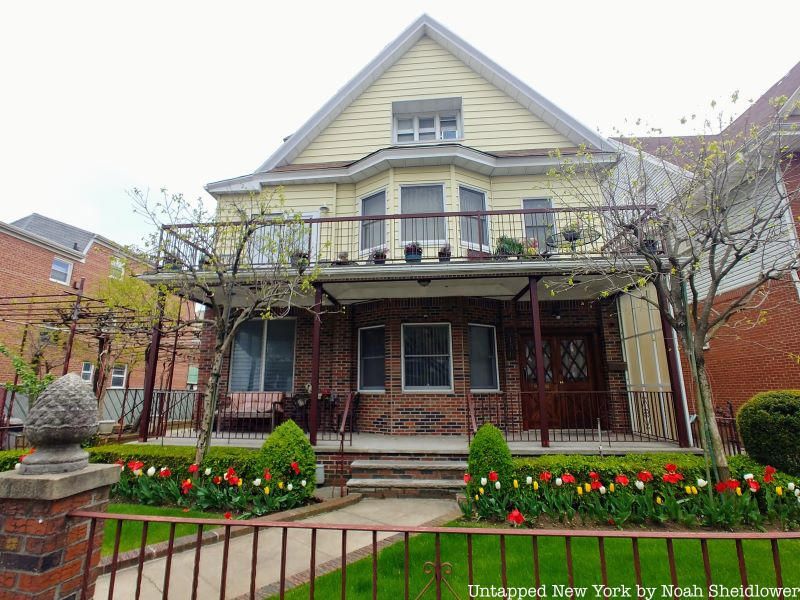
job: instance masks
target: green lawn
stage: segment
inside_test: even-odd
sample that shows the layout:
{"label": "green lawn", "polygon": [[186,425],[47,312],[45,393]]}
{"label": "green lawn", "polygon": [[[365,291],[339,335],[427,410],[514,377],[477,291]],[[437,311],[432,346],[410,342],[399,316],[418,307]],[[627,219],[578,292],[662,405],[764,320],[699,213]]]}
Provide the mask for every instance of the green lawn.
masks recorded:
{"label": "green lawn", "polygon": [[[378,597],[394,600],[402,598],[404,593],[403,542],[385,548],[378,556]],[[572,543],[575,587],[588,587],[585,597],[596,598],[592,585],[601,583],[597,538],[585,539],[573,538]],[[473,535],[474,583],[482,585],[501,585],[499,537]],[[554,597],[553,584],[568,584],[564,537],[539,539],[541,582],[546,585],[547,597]],[[640,540],[643,586],[659,586],[652,598],[662,598],[661,584],[671,584],[666,547],[664,540]],[[447,577],[459,598],[469,598],[466,535],[442,535],[441,540],[441,560],[452,563],[452,574]],[[506,537],[508,586],[534,586],[531,539]],[[675,540],[674,545],[680,586],[698,585],[705,590],[705,581],[700,544],[698,540]],[[627,585],[633,588],[636,584],[630,541],[609,539],[605,541],[609,585]],[[709,551],[714,584],[740,586],[737,556],[734,540],[709,541]],[[748,541],[744,545],[749,584],[774,585],[770,541]],[[416,597],[431,577],[423,573],[423,564],[434,558],[434,538],[428,534],[410,539],[410,597]],[[371,598],[372,560],[367,558],[347,566],[347,598]],[[780,542],[784,586],[800,586],[800,540]],[[317,579],[315,597],[320,598],[340,598],[341,574],[337,571]],[[287,592],[287,598],[297,599],[308,598],[308,584]],[[435,590],[430,588],[423,597],[435,598]],[[451,598],[449,592],[443,587],[443,598]]]}
{"label": "green lawn", "polygon": [[[113,503],[108,506],[107,513],[167,516],[190,518],[222,518],[221,514],[196,511],[185,512],[180,508],[170,508],[121,503],[117,504]],[[120,541],[120,552],[139,548],[141,543],[142,522],[126,521],[123,523]],[[117,524],[117,520],[105,520],[104,535],[101,553],[105,555],[113,555]],[[148,527],[147,543],[151,544],[168,540],[170,525],[166,523],[150,523]],[[196,534],[197,526],[189,524],[181,524],[176,526],[175,538],[192,534]]]}

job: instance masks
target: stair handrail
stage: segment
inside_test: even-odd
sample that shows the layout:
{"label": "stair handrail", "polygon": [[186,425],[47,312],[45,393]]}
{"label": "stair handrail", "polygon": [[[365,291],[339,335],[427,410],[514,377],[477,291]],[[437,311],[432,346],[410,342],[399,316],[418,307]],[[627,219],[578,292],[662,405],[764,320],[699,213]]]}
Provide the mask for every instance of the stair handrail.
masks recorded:
{"label": "stair handrail", "polygon": [[[339,427],[339,453],[338,460],[339,474],[341,477],[340,492],[340,496],[344,496],[346,488],[344,476],[344,447],[345,435],[353,401],[357,392],[350,392],[346,398]],[[352,420],[351,423],[349,441],[352,447]]]}
{"label": "stair handrail", "polygon": [[477,423],[476,419],[474,399],[471,393],[467,391],[467,414],[466,416],[467,420],[466,427],[467,431],[468,443],[471,441],[471,437],[477,432]]}

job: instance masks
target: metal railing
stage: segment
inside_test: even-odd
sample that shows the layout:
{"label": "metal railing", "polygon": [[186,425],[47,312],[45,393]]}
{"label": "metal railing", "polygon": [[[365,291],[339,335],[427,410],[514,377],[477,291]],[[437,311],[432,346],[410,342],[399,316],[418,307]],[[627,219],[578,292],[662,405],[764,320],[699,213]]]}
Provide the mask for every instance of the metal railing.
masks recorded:
{"label": "metal railing", "polygon": [[[732,404],[728,402],[726,408],[717,412],[716,416],[716,420],[726,455],[732,456],[741,454],[745,451],[740,439],[736,421]],[[703,438],[700,429],[700,424],[699,419],[694,419],[691,424],[693,437],[696,446],[703,447]]]}
{"label": "metal railing", "polygon": [[[647,442],[678,443],[678,434],[672,392],[666,391],[629,391],[579,391],[575,392],[549,391],[545,394],[547,404],[550,440],[556,442],[592,442],[603,443],[624,442]],[[467,436],[485,423],[491,423],[503,431],[508,441],[541,441],[541,432],[538,428],[538,399],[536,391],[526,391],[515,394],[467,396]],[[529,409],[532,414],[524,416]],[[527,421],[531,426],[525,427]]]}
{"label": "metal railing", "polygon": [[[705,586],[706,594],[714,585],[750,591],[729,597],[750,597],[753,585],[781,588],[796,584],[796,547],[800,532],[735,532],[683,531],[516,529],[332,524],[259,520],[240,521],[113,514],[75,510],[68,517],[89,521],[88,545],[84,560],[86,588],[90,580],[90,567],[103,574],[97,582],[97,597],[118,598],[142,598],[145,586],[158,587],[159,597],[169,598],[179,591],[182,598],[283,597],[292,586],[307,584],[307,598],[376,598],[390,584],[405,599],[474,597],[472,585],[516,586],[547,591],[530,597],[553,597],[551,586],[588,587],[585,597],[593,597],[592,586],[626,585],[634,590],[653,585],[655,597],[680,597],[679,586]],[[158,561],[146,560],[149,525],[167,525],[170,529]],[[113,534],[113,552],[99,566],[91,567],[98,530],[104,524]],[[141,527],[139,551],[125,558],[119,550],[124,528]],[[216,544],[204,545],[204,533],[216,528],[221,533]],[[195,534],[176,539],[177,525],[196,527]],[[322,574],[338,570],[332,581],[320,581]],[[370,564],[351,564],[362,558]],[[385,559],[381,551],[392,553]]]}
{"label": "metal railing", "polygon": [[[639,225],[634,234],[619,227],[620,215],[628,214],[639,223],[643,208],[622,206],[612,209],[572,207],[480,211],[431,212],[423,213],[265,221],[249,234],[247,244],[242,248],[240,264],[249,268],[281,266],[342,266],[432,262],[487,262],[552,259],[582,255],[599,255],[607,251],[634,253],[630,247],[631,235],[655,253],[661,246],[659,238]],[[222,263],[234,261],[241,233],[226,235],[225,230],[235,230],[237,223],[166,225],[162,231],[158,270],[169,271],[190,267],[199,271],[211,269],[209,258],[201,252],[211,244]]]}

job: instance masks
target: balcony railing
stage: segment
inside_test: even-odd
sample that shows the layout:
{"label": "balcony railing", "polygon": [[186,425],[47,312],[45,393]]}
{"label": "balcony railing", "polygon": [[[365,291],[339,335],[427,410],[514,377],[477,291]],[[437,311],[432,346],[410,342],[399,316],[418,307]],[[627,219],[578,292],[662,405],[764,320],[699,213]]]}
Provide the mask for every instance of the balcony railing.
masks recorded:
{"label": "balcony railing", "polygon": [[[621,206],[605,210],[576,207],[404,214],[266,221],[250,235],[239,262],[248,268],[317,265],[324,266],[380,265],[398,263],[535,261],[601,255],[610,251],[634,253],[620,227],[619,214],[631,214],[631,222],[641,223],[645,208]],[[203,270],[210,260],[201,249],[213,247],[220,263],[233,262],[240,237],[236,223],[184,224],[164,226],[158,269],[167,270],[190,267]],[[658,248],[660,244],[657,238],[637,228],[636,233],[648,247]]]}

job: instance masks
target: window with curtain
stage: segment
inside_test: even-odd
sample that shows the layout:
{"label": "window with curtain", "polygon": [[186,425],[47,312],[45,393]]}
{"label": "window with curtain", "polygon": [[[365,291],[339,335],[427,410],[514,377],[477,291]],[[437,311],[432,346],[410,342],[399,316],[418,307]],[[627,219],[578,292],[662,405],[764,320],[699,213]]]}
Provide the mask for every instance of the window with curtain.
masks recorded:
{"label": "window with curtain", "polygon": [[431,390],[452,391],[451,355],[451,340],[449,324],[403,324],[402,331],[403,389],[408,390]]}
{"label": "window with curtain", "polygon": [[295,319],[275,319],[266,321],[256,320],[247,322],[239,329],[234,340],[229,379],[229,391],[283,391],[291,394],[293,387],[295,335]]}
{"label": "window with curtain", "polygon": [[[401,214],[428,213],[444,213],[444,198],[442,185],[422,185],[420,186],[407,186],[401,187]],[[444,242],[446,238],[446,224],[444,216],[421,218],[403,219],[401,227],[402,242],[409,242],[416,241],[423,242]]]}
{"label": "window with curtain", "polygon": [[379,326],[359,329],[359,391],[383,391],[385,387],[385,326]]}
{"label": "window with curtain", "polygon": [[[470,246],[479,247],[489,247],[488,221],[486,216],[479,217],[461,217],[461,241]],[[486,210],[486,197],[484,193],[479,191],[468,188],[459,186],[460,212],[467,212],[482,211]]]}
{"label": "window with curtain", "polygon": [[[385,238],[386,229],[384,220],[375,220],[373,221],[361,221],[361,236],[360,247],[362,251],[366,251],[384,246],[386,241]],[[381,191],[362,199],[361,204],[361,214],[365,217],[380,215],[385,215],[386,211],[386,196],[385,191]]]}
{"label": "window with curtain", "polygon": [[499,390],[499,381],[497,361],[495,328],[493,326],[477,325],[469,324],[470,379],[471,390]]}
{"label": "window with curtain", "polygon": [[[541,253],[547,248],[547,237],[555,233],[553,213],[536,213],[524,215],[525,231],[525,235],[526,241],[535,240]],[[552,208],[552,201],[548,198],[532,198],[523,200],[523,209],[547,209]]]}

